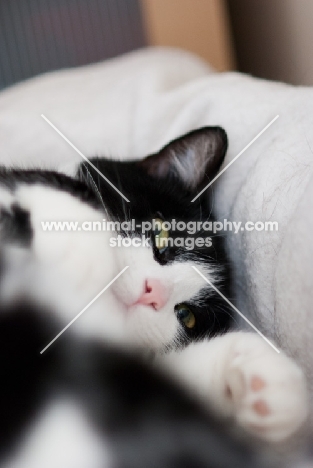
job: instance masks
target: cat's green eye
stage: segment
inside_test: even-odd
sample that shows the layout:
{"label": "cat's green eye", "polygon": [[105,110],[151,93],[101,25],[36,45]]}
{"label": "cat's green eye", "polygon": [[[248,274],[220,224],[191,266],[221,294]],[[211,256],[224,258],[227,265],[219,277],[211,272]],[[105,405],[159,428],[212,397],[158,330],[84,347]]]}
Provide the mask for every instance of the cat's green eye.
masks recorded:
{"label": "cat's green eye", "polygon": [[196,321],[194,313],[191,311],[189,307],[183,304],[180,304],[175,307],[176,312],[178,320],[187,328],[191,329],[195,327]]}
{"label": "cat's green eye", "polygon": [[169,232],[169,230],[164,229],[163,225],[164,221],[160,218],[156,218],[154,221],[155,226],[154,235],[156,248],[161,251],[167,248],[168,244]]}

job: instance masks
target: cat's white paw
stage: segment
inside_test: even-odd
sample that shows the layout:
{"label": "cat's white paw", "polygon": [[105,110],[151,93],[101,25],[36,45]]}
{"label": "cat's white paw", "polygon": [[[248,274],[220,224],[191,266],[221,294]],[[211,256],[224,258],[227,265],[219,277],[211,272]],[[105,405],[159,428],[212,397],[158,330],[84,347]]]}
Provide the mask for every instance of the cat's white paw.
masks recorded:
{"label": "cat's white paw", "polygon": [[286,439],[299,429],[306,419],[308,411],[306,385],[304,376],[301,370],[293,361],[283,354],[279,354],[260,338],[251,334],[239,334],[234,344],[230,361],[227,366],[225,387],[226,399],[231,400],[233,408],[233,414],[236,421],[248,431],[267,441],[277,442]]}

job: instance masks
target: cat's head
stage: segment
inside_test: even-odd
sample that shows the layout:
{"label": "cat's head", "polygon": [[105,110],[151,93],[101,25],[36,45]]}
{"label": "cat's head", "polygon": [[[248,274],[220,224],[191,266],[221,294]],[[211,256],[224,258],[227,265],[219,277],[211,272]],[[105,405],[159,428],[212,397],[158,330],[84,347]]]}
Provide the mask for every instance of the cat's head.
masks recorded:
{"label": "cat's head", "polygon": [[[205,127],[189,133],[171,142],[158,152],[143,159],[123,162],[98,158],[90,160],[95,168],[84,165],[80,166],[79,175],[94,190],[105,209],[106,219],[121,223],[129,221],[130,230],[122,226],[120,232],[111,233],[114,239],[111,244],[119,269],[129,265],[127,272],[113,284],[112,290],[125,315],[128,333],[136,343],[157,349],[180,345],[194,339],[214,335],[227,329],[230,319],[230,312],[227,304],[214,289],[192,266],[196,267],[202,274],[224,294],[229,295],[229,269],[225,255],[222,238],[203,228],[205,220],[212,220],[212,188],[192,202],[193,198],[215,177],[224,159],[227,147],[226,133],[220,127]],[[95,167],[130,201],[128,202],[101,177]],[[145,237],[149,239],[143,246],[142,232],[143,222],[146,229]],[[154,220],[156,225],[149,229],[149,223]],[[118,242],[117,233],[121,236]],[[208,222],[204,227],[209,228]]]}

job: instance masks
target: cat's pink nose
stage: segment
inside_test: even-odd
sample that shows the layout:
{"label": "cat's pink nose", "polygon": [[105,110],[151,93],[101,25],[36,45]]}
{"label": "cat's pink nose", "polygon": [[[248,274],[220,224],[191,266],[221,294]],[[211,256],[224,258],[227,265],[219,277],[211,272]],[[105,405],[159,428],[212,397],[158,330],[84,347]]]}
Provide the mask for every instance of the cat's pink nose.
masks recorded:
{"label": "cat's pink nose", "polygon": [[161,309],[167,302],[169,297],[169,292],[168,288],[164,285],[157,279],[148,279],[145,283],[145,291],[142,295],[137,302],[138,304],[142,304],[150,306],[157,310]]}

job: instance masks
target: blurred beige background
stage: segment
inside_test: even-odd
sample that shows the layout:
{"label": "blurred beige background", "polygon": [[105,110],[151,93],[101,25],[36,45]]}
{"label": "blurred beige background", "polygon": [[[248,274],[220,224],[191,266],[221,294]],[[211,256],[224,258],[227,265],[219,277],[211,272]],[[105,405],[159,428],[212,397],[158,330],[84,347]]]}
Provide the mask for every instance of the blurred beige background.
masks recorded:
{"label": "blurred beige background", "polygon": [[170,46],[183,48],[198,55],[208,61],[219,71],[225,71],[234,68],[235,64],[233,46],[231,36],[227,6],[225,0],[140,0],[144,23],[145,30],[148,42],[152,45]]}
{"label": "blurred beige background", "polygon": [[0,89],[17,82],[44,72],[83,65],[107,59],[149,45],[158,45],[179,47],[195,53],[213,65],[218,71],[237,70],[268,79],[279,80],[294,84],[313,85],[313,57],[311,50],[313,39],[313,0],[83,0],[64,0],[57,2],[53,0],[0,0]]}
{"label": "blurred beige background", "polygon": [[270,79],[283,81],[295,84],[313,85],[313,56],[312,52],[313,36],[313,0],[228,0],[228,8],[231,19],[234,42],[239,70],[258,76]]}
{"label": "blurred beige background", "polygon": [[173,0],[140,0],[147,39],[150,44],[161,45],[178,46],[196,53],[207,60],[219,71],[234,69],[268,79],[283,81],[294,84],[313,85],[313,55],[311,51],[313,40],[313,0]]}

